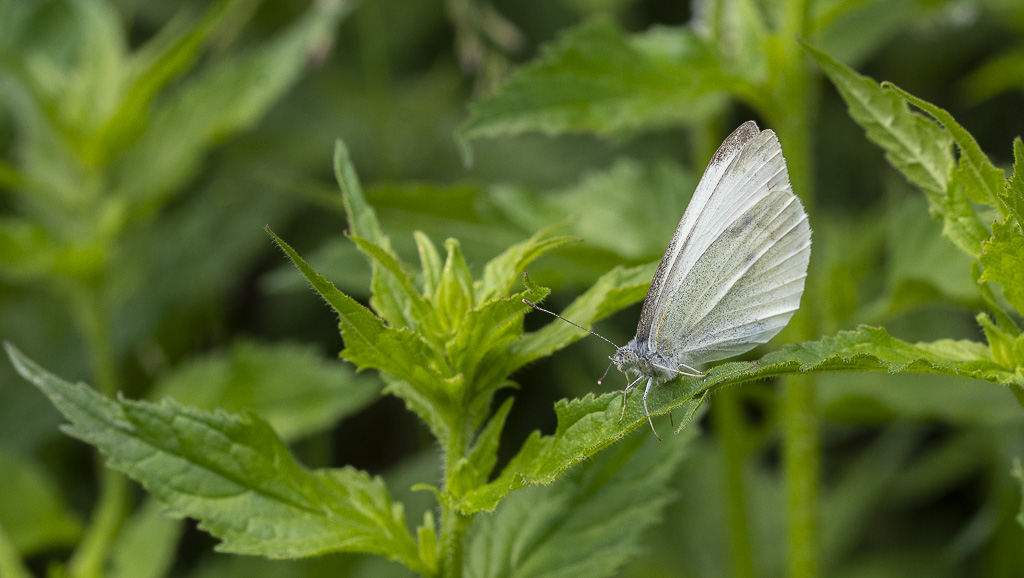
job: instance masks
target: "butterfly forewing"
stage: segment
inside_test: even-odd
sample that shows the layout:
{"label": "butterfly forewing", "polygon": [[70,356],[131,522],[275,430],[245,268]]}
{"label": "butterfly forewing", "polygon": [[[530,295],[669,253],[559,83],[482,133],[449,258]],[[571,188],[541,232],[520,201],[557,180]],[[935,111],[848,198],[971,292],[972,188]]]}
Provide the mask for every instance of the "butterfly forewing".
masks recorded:
{"label": "butterfly forewing", "polygon": [[730,134],[712,157],[677,227],[655,274],[644,302],[638,327],[637,336],[638,341],[646,342],[651,328],[655,320],[655,312],[659,307],[659,296],[664,296],[662,288],[674,264],[678,264],[682,253],[694,253],[701,241],[694,238],[693,231],[712,197],[719,189],[719,184],[731,165],[743,150],[745,145],[760,133],[755,122],[749,121],[744,123]]}
{"label": "butterfly forewing", "polygon": [[810,254],[810,230],[803,208],[791,189],[781,148],[773,131],[758,131],[753,122],[743,124],[723,143],[700,183],[664,257],[645,303],[637,339],[646,339],[648,349],[678,363],[693,364],[717,360],[747,351],[758,343],[766,342],[783,328],[799,305]]}

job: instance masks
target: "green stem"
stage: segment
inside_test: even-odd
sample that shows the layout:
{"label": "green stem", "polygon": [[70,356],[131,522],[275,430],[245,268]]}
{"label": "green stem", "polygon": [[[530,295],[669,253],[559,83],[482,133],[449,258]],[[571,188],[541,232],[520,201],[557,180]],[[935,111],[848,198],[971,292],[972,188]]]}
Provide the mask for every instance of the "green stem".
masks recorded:
{"label": "green stem", "polygon": [[0,577],[9,578],[32,578],[32,575],[22,562],[18,551],[10,540],[4,528],[0,525]]}
{"label": "green stem", "polygon": [[442,512],[440,545],[441,549],[440,567],[440,575],[446,578],[458,578],[462,576],[463,568],[464,537],[472,518],[462,513],[457,506],[458,497],[450,493],[453,472],[458,461],[466,455],[471,434],[463,427],[469,418],[460,414],[450,427],[451,434],[445,445],[445,486],[442,492],[441,500]]}
{"label": "green stem", "polygon": [[[100,495],[83,539],[76,548],[69,562],[68,573],[72,578],[100,578],[104,573],[103,567],[111,545],[118,533],[127,511],[128,486],[126,478],[121,474],[107,468],[101,456],[96,454],[96,466],[99,472]],[[96,389],[109,397],[115,394],[119,388],[116,366],[106,309],[103,304],[99,291],[90,291],[79,301],[79,317],[90,351]]]}
{"label": "green stem", "polygon": [[[782,414],[784,468],[788,515],[789,575],[793,578],[814,578],[820,574],[818,529],[820,470],[820,446],[819,421],[814,402],[814,379],[807,376],[792,376],[783,381]],[[803,53],[796,41],[797,36],[809,36],[809,0],[790,0],[785,4],[780,38],[781,48],[780,74],[776,79],[774,117],[778,124],[789,164],[794,191],[800,196],[809,214],[814,215],[813,159],[811,122],[817,111],[817,86],[806,65]],[[800,339],[812,339],[817,337],[815,296],[813,292],[804,296],[803,315],[795,328]]]}
{"label": "green stem", "polygon": [[716,432],[723,445],[728,501],[732,556],[734,575],[738,578],[753,578],[756,574],[754,570],[750,532],[747,517],[747,507],[743,479],[744,464],[747,453],[745,445],[745,437],[746,425],[743,418],[739,401],[739,389],[734,387],[722,389],[716,396],[711,406]]}
{"label": "green stem", "polygon": [[789,575],[794,578],[811,578],[818,575],[818,540],[819,444],[818,418],[814,407],[813,382],[810,378],[802,376],[791,376],[784,381],[783,403],[784,455],[788,520],[789,556]]}
{"label": "green stem", "polygon": [[455,504],[455,500],[450,496],[443,500],[442,509],[441,542],[442,554],[441,575],[447,578],[458,578],[462,576],[463,568],[464,537],[471,521],[471,517],[460,512]]}
{"label": "green stem", "polygon": [[121,474],[105,467],[100,462],[100,480],[101,493],[85,535],[77,547],[69,562],[68,573],[72,578],[101,578],[104,574],[104,564],[109,553],[111,544],[117,536],[127,511],[128,486],[126,478]]}

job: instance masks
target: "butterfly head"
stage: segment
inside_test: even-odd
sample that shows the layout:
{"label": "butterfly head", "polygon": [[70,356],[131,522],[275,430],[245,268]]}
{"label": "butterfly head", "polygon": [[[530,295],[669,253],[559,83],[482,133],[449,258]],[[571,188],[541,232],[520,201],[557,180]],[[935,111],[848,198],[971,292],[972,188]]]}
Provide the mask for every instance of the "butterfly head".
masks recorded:
{"label": "butterfly head", "polygon": [[633,373],[648,378],[653,378],[657,383],[672,379],[676,374],[666,366],[670,365],[656,353],[649,350],[645,343],[634,338],[624,346],[617,349],[614,355],[609,358],[623,374]]}

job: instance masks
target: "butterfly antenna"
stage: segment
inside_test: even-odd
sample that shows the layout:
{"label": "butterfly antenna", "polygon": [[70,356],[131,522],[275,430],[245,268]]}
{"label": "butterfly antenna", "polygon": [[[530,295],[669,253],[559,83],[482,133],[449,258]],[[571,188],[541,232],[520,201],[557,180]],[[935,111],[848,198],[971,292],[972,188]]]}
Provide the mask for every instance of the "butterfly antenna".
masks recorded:
{"label": "butterfly antenna", "polygon": [[602,377],[597,380],[597,384],[600,386],[610,370],[610,369],[614,363],[615,362],[610,362],[609,366],[607,367],[605,372],[603,373]]}
{"label": "butterfly antenna", "polygon": [[589,333],[605,341],[619,349],[620,347],[608,339],[584,327],[565,318],[558,314],[538,306],[525,298],[521,300],[527,305],[537,310],[547,313]]}

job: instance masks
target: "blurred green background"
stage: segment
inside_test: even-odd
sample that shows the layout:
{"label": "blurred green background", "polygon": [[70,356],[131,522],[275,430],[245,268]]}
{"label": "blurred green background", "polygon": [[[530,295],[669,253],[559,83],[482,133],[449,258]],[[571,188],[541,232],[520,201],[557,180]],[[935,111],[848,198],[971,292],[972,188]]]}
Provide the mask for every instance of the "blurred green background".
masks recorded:
{"label": "blurred green background", "polygon": [[[345,220],[330,163],[335,138],[344,138],[367,192],[398,252],[414,261],[413,229],[460,239],[471,268],[553,222],[585,240],[531,265],[530,276],[554,290],[548,305],[558,311],[612,266],[659,259],[709,156],[707,133],[719,140],[754,113],[740,104],[721,102],[713,122],[687,121],[605,135],[524,135],[473,140],[474,163],[465,167],[454,135],[472,103],[566,32],[598,17],[615,21],[627,33],[689,25],[702,3],[626,0],[429,1],[425,0],[164,2],[0,0],[0,336],[55,373],[134,398],[173,398],[203,407],[253,408],[269,420],[309,467],[349,464],[383,475],[414,521],[433,498],[406,491],[413,483],[438,479],[437,448],[400,401],[380,395],[375,374],[356,375],[335,357],[342,346],[334,317],[261,230],[267,223],[342,290],[365,302],[370,270],[343,234]],[[828,576],[1024,576],[1024,531],[1014,517],[1020,511],[1021,487],[1009,475],[1013,456],[1024,456],[1024,414],[1004,386],[939,377],[836,374],[815,382],[823,425],[822,556]],[[981,306],[966,258],[942,237],[922,198],[864,137],[831,87],[819,79],[820,106],[813,115],[814,191],[795,191],[813,202],[814,249],[807,291],[815,293],[814,321],[822,336],[863,323],[882,325],[902,340],[983,339],[973,317]],[[949,110],[1001,167],[1010,165],[1012,139],[1024,132],[1024,8],[1019,0],[829,0],[812,4],[818,17],[832,26],[829,49],[838,60]],[[60,434],[58,412],[5,362],[0,364],[0,525],[37,574],[72,551],[96,501],[97,463],[89,447]],[[732,576],[720,437],[712,415],[678,466],[675,497],[624,576]],[[760,382],[739,388],[748,508],[758,575],[781,576],[786,568],[774,385]],[[187,522],[181,537],[166,538],[154,576],[404,576],[399,566],[352,555],[286,563],[213,554],[214,540]],[[603,341],[588,340],[522,372],[502,451],[507,458],[531,430],[554,427],[553,401],[622,385],[595,385],[611,353]],[[638,306],[617,315],[597,328],[614,342],[625,343],[635,330]],[[736,2],[771,15],[780,2]],[[647,455],[673,451],[671,438]],[[132,485],[133,501],[144,503],[144,491]]]}

